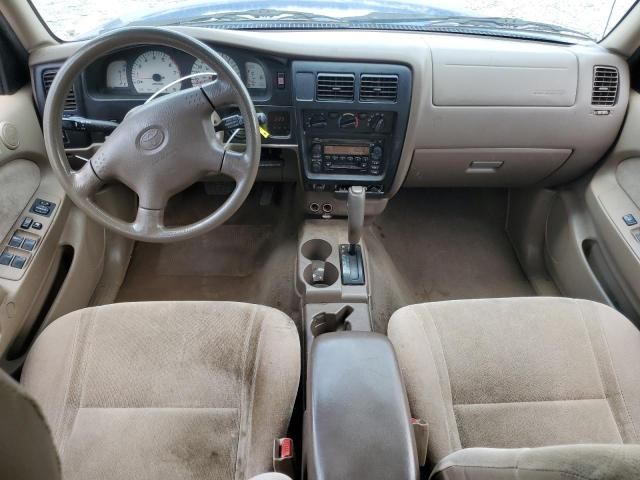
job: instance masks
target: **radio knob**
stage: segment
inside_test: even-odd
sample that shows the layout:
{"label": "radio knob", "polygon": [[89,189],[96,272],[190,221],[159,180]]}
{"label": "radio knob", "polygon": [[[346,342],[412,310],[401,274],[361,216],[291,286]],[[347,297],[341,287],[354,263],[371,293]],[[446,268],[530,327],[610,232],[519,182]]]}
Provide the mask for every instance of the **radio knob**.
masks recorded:
{"label": "radio knob", "polygon": [[377,145],[372,148],[370,155],[371,159],[376,161],[381,159],[383,155],[383,150],[381,146]]}
{"label": "radio knob", "polygon": [[355,114],[351,113],[343,113],[339,119],[338,124],[340,128],[356,128],[358,125],[358,120]]}
{"label": "radio knob", "polygon": [[312,145],[312,156],[316,157],[320,157],[322,154],[322,145],[317,143]]}

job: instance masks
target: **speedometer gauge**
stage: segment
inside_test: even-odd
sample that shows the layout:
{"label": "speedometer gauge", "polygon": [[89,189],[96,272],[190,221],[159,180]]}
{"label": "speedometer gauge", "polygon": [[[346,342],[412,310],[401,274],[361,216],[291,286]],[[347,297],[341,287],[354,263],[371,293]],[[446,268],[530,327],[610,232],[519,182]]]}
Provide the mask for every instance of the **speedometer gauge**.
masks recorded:
{"label": "speedometer gauge", "polygon": [[[150,50],[139,55],[133,63],[131,75],[133,85],[137,93],[154,93],[174,81],[178,80],[181,76],[180,71],[173,59],[167,53],[157,50]],[[167,93],[177,92],[182,88],[179,83],[167,89]]]}
{"label": "speedometer gauge", "polygon": [[247,62],[245,67],[246,69],[246,84],[247,88],[252,89],[267,89],[266,81],[266,77],[265,72],[261,65],[257,63],[251,62]]}

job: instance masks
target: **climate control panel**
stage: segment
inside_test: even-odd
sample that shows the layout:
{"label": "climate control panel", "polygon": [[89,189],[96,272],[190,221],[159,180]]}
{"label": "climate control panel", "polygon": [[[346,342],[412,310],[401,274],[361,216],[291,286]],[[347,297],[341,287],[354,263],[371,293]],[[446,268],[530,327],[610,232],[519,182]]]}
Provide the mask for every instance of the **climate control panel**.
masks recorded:
{"label": "climate control panel", "polygon": [[337,130],[361,133],[388,133],[393,131],[395,112],[364,112],[314,111],[305,111],[303,117],[304,130],[311,131]]}
{"label": "climate control panel", "polygon": [[337,62],[293,61],[292,66],[293,93],[301,172],[305,190],[342,192],[345,187],[356,185],[366,186],[368,194],[384,195],[392,185],[401,156],[408,122],[411,96],[411,72],[405,65]]}

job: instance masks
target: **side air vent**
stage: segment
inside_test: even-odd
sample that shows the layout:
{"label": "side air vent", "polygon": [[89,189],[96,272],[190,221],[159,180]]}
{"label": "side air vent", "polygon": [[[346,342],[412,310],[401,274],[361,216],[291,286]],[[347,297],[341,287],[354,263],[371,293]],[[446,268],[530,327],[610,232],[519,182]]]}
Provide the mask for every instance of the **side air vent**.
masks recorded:
{"label": "side air vent", "polygon": [[379,75],[363,74],[360,78],[360,88],[359,97],[361,102],[395,102],[397,99],[398,85],[398,75]]}
{"label": "side air vent", "polygon": [[318,73],[316,81],[316,99],[319,101],[354,101],[354,86],[355,78],[353,74],[325,73]]}
{"label": "side air vent", "polygon": [[[58,69],[51,69],[45,70],[42,74],[42,78],[45,96],[46,97],[57,73]],[[77,103],[74,89],[72,87],[66,97],[64,107],[64,111],[77,111]]]}
{"label": "side air vent", "polygon": [[592,105],[597,106],[612,106],[616,103],[619,81],[618,71],[617,68],[609,66],[595,66],[594,69],[592,99]]}

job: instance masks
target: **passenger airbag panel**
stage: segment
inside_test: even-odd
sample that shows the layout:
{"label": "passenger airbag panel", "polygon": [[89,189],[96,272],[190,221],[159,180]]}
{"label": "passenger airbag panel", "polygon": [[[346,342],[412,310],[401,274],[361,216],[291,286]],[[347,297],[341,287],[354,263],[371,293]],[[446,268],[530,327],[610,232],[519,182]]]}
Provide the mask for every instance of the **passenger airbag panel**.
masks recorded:
{"label": "passenger airbag panel", "polygon": [[567,107],[575,104],[578,81],[578,59],[569,49],[530,43],[507,43],[493,42],[488,49],[488,44],[483,43],[474,47],[475,43],[465,43],[462,49],[456,42],[449,45],[436,45],[432,46],[433,64],[433,104],[437,106],[506,106]]}

